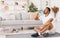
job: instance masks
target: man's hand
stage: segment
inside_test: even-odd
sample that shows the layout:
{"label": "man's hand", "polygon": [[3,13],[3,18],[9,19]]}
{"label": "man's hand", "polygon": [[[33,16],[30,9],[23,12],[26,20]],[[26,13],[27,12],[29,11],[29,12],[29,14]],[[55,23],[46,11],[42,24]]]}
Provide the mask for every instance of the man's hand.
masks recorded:
{"label": "man's hand", "polygon": [[53,18],[51,18],[46,22],[52,22],[53,20]]}

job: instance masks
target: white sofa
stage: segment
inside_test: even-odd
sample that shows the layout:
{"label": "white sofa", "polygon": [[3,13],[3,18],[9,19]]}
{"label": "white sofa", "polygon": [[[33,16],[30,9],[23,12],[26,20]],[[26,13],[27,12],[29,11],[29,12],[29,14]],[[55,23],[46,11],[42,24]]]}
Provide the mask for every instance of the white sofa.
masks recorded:
{"label": "white sofa", "polygon": [[[28,13],[18,13],[14,15],[15,17],[15,19],[8,19],[10,18],[0,21],[0,26],[18,26],[23,27],[21,26],[25,27],[36,26],[38,26],[42,24],[42,21],[40,20],[31,20],[30,18],[30,14]],[[2,18],[1,17],[1,19],[2,19]]]}
{"label": "white sofa", "polygon": [[0,21],[0,26],[18,26],[23,27],[21,26],[26,27],[38,26],[42,24],[42,21],[38,20],[7,20],[3,21]]}

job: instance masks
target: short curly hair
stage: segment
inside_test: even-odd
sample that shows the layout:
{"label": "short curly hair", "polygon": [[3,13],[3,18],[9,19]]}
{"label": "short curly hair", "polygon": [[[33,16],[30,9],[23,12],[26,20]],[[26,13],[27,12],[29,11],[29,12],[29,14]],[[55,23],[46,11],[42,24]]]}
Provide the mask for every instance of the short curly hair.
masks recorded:
{"label": "short curly hair", "polygon": [[49,11],[50,13],[51,9],[48,7],[46,7]]}

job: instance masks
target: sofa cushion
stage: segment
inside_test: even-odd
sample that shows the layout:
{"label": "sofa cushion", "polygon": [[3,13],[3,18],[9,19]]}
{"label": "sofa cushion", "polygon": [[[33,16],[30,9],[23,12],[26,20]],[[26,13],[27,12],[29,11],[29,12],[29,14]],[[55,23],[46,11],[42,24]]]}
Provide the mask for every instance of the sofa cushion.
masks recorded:
{"label": "sofa cushion", "polygon": [[28,13],[21,13],[22,15],[22,20],[30,20],[30,14]]}
{"label": "sofa cushion", "polygon": [[8,15],[6,20],[15,20],[15,16],[13,15]]}
{"label": "sofa cushion", "polygon": [[15,19],[18,20],[22,20],[22,16],[21,13],[17,13],[16,15],[15,13]]}

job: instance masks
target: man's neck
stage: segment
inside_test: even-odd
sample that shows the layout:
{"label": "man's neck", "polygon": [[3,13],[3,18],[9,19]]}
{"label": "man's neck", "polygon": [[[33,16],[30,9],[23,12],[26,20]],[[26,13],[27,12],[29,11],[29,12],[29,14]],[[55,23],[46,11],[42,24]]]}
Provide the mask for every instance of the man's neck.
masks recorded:
{"label": "man's neck", "polygon": [[46,16],[44,17],[46,17],[50,14],[48,13],[44,15]]}

